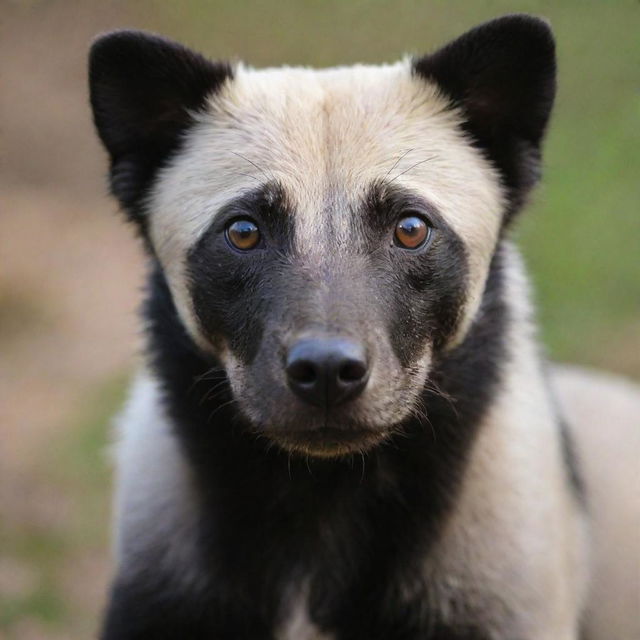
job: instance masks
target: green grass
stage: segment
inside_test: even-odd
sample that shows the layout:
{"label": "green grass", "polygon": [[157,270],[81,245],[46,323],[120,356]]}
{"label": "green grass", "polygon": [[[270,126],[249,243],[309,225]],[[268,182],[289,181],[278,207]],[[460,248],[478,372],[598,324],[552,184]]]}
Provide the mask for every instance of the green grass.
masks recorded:
{"label": "green grass", "polygon": [[67,610],[60,596],[57,586],[56,567],[64,559],[66,544],[61,534],[28,526],[12,532],[3,539],[3,551],[10,551],[12,556],[37,569],[38,578],[34,588],[22,596],[0,599],[0,629],[10,629],[13,624],[28,616],[36,618],[47,625],[56,626],[64,620],[67,614]]}

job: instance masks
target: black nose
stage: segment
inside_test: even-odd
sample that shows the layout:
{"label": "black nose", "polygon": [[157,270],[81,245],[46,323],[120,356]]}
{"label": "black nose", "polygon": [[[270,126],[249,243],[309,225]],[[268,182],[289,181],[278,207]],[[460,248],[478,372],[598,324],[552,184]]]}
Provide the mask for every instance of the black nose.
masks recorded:
{"label": "black nose", "polygon": [[288,352],[286,363],[286,371],[289,387],[304,401],[323,408],[329,408],[359,395],[365,387],[369,376],[369,370],[364,347],[358,343],[344,338],[311,338],[298,341]]}

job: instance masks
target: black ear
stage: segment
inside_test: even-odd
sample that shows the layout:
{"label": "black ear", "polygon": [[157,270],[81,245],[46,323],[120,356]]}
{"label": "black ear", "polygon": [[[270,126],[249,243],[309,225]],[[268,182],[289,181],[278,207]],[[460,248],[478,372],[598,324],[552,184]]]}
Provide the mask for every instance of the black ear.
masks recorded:
{"label": "black ear", "polygon": [[205,106],[207,96],[216,91],[233,72],[227,64],[213,63],[183,46],[148,33],[132,31],[118,31],[98,38],[91,48],[89,62],[90,97],[95,124],[101,139],[110,155],[111,165],[111,189],[131,218],[137,221],[145,228],[145,219],[141,203],[157,171],[178,148],[183,133],[192,123],[192,112]]}
{"label": "black ear", "polygon": [[501,173],[513,211],[521,205],[524,198],[539,176],[540,146],[553,104],[556,86],[555,44],[549,25],[544,21],[528,15],[509,15],[486,23],[471,30],[435,53],[414,61],[414,70],[419,76],[436,82],[455,104],[463,109],[467,117],[465,128],[472,136],[476,144],[483,149]]}

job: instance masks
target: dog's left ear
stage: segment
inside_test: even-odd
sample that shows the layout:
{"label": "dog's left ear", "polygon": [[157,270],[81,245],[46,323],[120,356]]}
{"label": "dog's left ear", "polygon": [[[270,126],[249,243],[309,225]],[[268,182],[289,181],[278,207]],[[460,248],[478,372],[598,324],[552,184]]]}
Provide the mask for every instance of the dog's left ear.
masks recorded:
{"label": "dog's left ear", "polygon": [[220,88],[223,83],[233,75],[229,64],[212,62],[182,45],[149,33],[125,30],[107,34],[97,39],[91,48],[89,60],[89,79],[90,97],[95,123],[100,137],[110,156],[111,164],[111,189],[131,219],[138,223],[144,233],[146,218],[142,204],[145,193],[158,170],[177,147],[185,130],[193,123],[193,112],[205,107],[207,98]]}
{"label": "dog's left ear", "polygon": [[414,73],[427,80],[435,81],[456,106],[461,107],[466,117],[465,128],[478,146],[482,148],[501,173],[510,203],[511,212],[518,208],[529,190],[538,179],[541,143],[554,101],[556,85],[556,70],[554,38],[548,24],[543,20],[527,15],[508,15],[478,26],[436,52],[414,61]]}

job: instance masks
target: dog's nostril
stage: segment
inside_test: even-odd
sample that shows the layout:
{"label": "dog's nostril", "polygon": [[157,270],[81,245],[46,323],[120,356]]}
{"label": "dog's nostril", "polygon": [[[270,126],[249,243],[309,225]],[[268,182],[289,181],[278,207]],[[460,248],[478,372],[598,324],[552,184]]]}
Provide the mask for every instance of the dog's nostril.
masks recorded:
{"label": "dog's nostril", "polygon": [[287,374],[290,379],[302,384],[313,384],[317,378],[317,372],[315,366],[310,362],[302,360],[292,362],[288,365],[286,370]]}
{"label": "dog's nostril", "polygon": [[368,372],[366,365],[363,361],[355,360],[350,360],[341,366],[338,372],[338,377],[340,381],[349,382],[357,382],[364,378]]}
{"label": "dog's nostril", "polygon": [[330,407],[355,397],[363,391],[368,381],[369,369],[364,347],[360,343],[343,338],[322,337],[305,339],[294,344],[288,352],[285,369],[289,388],[304,401],[322,407]]}

